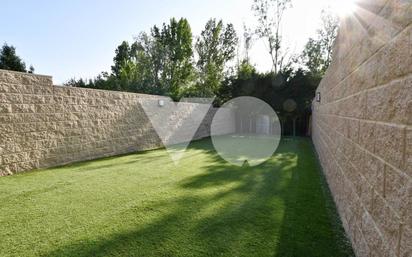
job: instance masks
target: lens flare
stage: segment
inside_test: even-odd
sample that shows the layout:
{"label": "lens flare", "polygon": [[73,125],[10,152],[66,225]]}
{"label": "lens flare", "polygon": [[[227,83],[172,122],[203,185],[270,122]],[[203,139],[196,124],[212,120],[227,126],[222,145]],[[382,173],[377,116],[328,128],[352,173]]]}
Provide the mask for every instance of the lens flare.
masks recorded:
{"label": "lens flare", "polygon": [[334,12],[336,12],[340,17],[344,17],[350,15],[354,13],[356,9],[356,0],[330,0],[330,6]]}

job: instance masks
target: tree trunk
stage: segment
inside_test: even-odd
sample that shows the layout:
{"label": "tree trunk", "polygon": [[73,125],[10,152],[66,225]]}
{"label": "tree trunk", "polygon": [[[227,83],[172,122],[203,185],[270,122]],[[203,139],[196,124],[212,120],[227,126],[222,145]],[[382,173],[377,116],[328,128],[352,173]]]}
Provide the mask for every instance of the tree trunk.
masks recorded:
{"label": "tree trunk", "polygon": [[296,137],[296,119],[294,116],[293,121],[293,137]]}

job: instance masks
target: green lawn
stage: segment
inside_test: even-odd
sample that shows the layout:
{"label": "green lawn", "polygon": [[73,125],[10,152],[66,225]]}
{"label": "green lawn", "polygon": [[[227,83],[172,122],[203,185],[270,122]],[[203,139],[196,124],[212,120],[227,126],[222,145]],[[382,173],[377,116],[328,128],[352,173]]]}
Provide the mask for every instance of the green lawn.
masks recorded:
{"label": "green lawn", "polygon": [[238,167],[227,164],[214,152],[210,140],[193,142],[178,166],[174,165],[164,150],[159,150],[88,162],[57,168],[0,178],[0,256],[51,256],[89,257],[94,256],[244,256],[305,256],[353,256],[336,213],[334,205],[321,173],[309,139],[285,139],[271,160],[257,167]]}

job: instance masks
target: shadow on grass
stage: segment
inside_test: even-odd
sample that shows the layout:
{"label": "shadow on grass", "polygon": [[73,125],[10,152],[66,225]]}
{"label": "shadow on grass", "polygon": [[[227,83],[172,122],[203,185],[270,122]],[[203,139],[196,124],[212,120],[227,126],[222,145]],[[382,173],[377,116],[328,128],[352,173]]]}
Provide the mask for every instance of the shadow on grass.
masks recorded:
{"label": "shadow on grass", "polygon": [[274,256],[351,256],[351,250],[340,246],[336,234],[343,232],[332,227],[335,217],[331,216],[327,201],[329,196],[324,193],[314,157],[308,140],[281,143],[278,151],[271,160],[257,167],[238,167],[227,164],[214,151],[210,141],[193,142],[190,149],[202,150],[202,153],[208,155],[209,160],[204,173],[186,178],[177,184],[184,193],[173,198],[173,200],[160,200],[143,207],[136,207],[133,211],[137,213],[149,210],[162,212],[159,218],[148,224],[138,224],[131,230],[96,240],[86,240],[69,245],[49,253],[43,256],[76,256],[81,257],[98,256]]}
{"label": "shadow on grass", "polygon": [[305,143],[301,142],[297,144],[296,153],[305,158],[298,158],[298,163],[288,187],[288,193],[285,199],[286,205],[285,214],[283,219],[280,237],[281,239],[278,245],[276,257],[315,256],[355,256],[349,241],[342,226],[336,207],[320,167],[311,142]]}

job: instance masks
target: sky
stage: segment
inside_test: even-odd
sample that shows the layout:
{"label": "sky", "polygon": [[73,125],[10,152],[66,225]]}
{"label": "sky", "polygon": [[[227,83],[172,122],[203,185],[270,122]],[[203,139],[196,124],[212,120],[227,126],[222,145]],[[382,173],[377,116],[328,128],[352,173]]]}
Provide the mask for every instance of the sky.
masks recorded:
{"label": "sky", "polygon": [[[75,0],[67,1],[45,0],[2,0],[2,5],[0,19],[0,44],[7,43],[16,47],[17,53],[27,64],[35,66],[35,73],[53,76],[54,84],[61,84],[72,78],[92,78],[104,71],[110,71],[116,47],[124,40],[130,41],[142,31],[149,31],[154,24],[160,25],[173,17],[179,18],[184,17],[188,19],[194,36],[198,36],[209,18],[221,19],[226,23],[233,23],[240,37],[243,35],[243,23],[252,28],[255,24],[255,19],[251,10],[253,0],[153,0],[149,1],[131,0]],[[293,0],[293,7],[286,13],[283,27],[284,39],[284,46],[295,52],[300,52],[309,37],[314,36],[320,25],[320,14],[322,9],[328,5],[329,1],[340,1],[338,0]],[[256,40],[251,52],[251,61],[261,71],[271,70],[271,63],[265,44],[261,40]]]}

